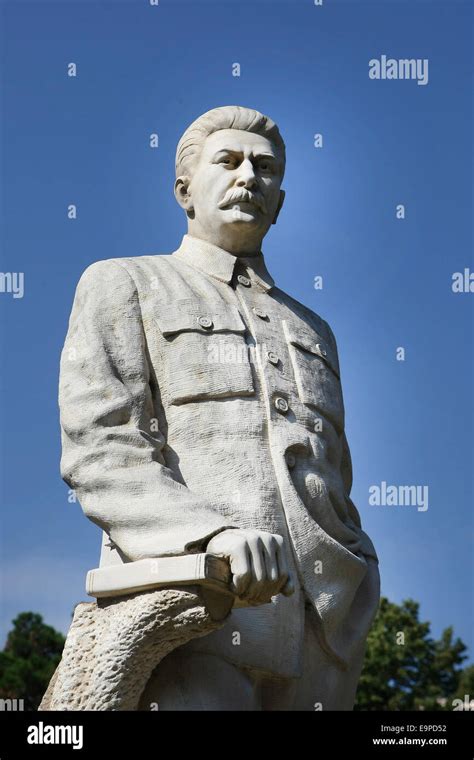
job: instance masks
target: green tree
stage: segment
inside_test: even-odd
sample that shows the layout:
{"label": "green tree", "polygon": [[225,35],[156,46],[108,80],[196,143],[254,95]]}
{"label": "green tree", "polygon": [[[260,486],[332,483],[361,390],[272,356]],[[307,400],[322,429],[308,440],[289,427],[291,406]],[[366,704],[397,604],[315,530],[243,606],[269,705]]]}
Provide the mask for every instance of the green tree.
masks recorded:
{"label": "green tree", "polygon": [[358,689],[355,710],[435,710],[452,709],[452,698],[459,688],[463,672],[460,666],[466,657],[466,646],[459,638],[453,639],[452,627],[444,630],[439,640],[434,640],[430,635],[430,623],[419,621],[419,603],[409,599],[397,605],[382,597],[378,613],[368,637],[366,655]]}
{"label": "green tree", "polygon": [[[466,709],[466,703],[473,705],[474,699],[474,665],[470,665],[464,669],[461,673],[457,688],[453,694],[451,702],[452,702],[456,699],[461,701],[464,704],[462,709]],[[459,704],[457,704],[455,708],[459,709]],[[473,709],[471,706],[469,709]]]}
{"label": "green tree", "polygon": [[8,635],[4,650],[0,654],[0,699],[23,699],[26,710],[35,710],[38,706],[57,665],[61,657],[65,639],[63,635],[50,626],[44,624],[42,616],[32,612],[25,612],[18,615],[13,622],[13,628]]}

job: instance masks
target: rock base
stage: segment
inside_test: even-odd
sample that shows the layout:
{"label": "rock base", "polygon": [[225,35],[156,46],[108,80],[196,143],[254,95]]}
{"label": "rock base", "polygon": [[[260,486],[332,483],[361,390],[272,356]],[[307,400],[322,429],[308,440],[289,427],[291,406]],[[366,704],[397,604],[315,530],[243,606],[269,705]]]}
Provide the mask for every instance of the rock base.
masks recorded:
{"label": "rock base", "polygon": [[39,707],[39,711],[62,710],[69,711],[92,710],[137,710],[140,697],[155,667],[170,652],[194,638],[204,636],[221,627],[224,622],[213,619],[198,593],[174,589],[159,590],[77,605],[66,641],[62,657]]}

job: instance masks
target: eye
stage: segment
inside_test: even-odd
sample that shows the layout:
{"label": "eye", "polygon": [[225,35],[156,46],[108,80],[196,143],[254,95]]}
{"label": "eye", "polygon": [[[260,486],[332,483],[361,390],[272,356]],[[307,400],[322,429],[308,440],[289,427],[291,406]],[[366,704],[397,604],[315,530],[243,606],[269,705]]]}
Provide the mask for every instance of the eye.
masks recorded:
{"label": "eye", "polygon": [[220,160],[219,163],[229,168],[231,168],[233,167],[235,162],[234,161],[232,158],[227,157]]}
{"label": "eye", "polygon": [[262,161],[260,162],[259,163],[259,169],[263,172],[271,172],[273,167],[272,166],[271,162],[267,161]]}

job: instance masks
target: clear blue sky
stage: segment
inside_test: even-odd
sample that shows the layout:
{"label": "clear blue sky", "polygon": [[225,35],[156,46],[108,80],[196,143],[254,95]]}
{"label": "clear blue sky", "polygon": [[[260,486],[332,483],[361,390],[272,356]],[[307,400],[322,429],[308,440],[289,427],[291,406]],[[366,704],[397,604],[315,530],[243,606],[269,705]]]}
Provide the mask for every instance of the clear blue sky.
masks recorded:
{"label": "clear blue sky", "polygon": [[[60,445],[57,400],[58,362],[76,283],[82,271],[95,259],[173,252],[185,231],[185,219],[172,194],[175,146],[184,128],[201,113],[218,105],[237,104],[258,108],[278,122],[287,145],[286,205],[264,243],[267,265],[279,286],[329,320],[338,340],[355,477],[353,497],[379,553],[384,594],[396,603],[409,596],[421,602],[421,618],[432,621],[435,636],[449,624],[472,647],[472,513],[473,509],[472,294],[451,292],[452,273],[472,268],[472,4],[467,2],[374,2],[325,0],[322,8],[306,2],[184,2],[164,0],[155,8],[148,1],[64,2],[2,3],[2,167],[1,272],[25,272],[25,295],[21,300],[0,292],[2,338],[2,545],[3,591],[0,631],[3,637],[16,613],[30,609],[41,612],[47,622],[66,631],[74,604],[85,598],[84,573],[98,562],[100,533],[75,504],[70,504],[59,474]],[[429,83],[370,80],[367,61],[381,56],[429,59]],[[369,486],[382,483],[429,486],[429,509],[369,506]],[[159,149],[151,149],[147,141],[151,132],[159,133]],[[396,220],[395,206],[406,205],[406,219]],[[323,133],[323,149],[313,147],[313,134]],[[70,203],[77,204],[78,219],[67,220]],[[77,63],[77,78],[67,78],[66,66]],[[407,360],[397,363],[394,352],[404,346]],[[322,291],[312,287],[316,274],[325,278]],[[234,62],[241,63],[241,78],[231,76]]]}

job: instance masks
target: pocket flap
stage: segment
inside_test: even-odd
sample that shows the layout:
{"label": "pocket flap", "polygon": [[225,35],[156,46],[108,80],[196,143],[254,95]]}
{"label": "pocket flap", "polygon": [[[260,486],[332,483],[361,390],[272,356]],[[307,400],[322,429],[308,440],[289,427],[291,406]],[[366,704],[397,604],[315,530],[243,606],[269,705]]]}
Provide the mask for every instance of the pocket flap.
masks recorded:
{"label": "pocket flap", "polygon": [[336,353],[329,343],[314,330],[299,324],[292,323],[287,320],[283,320],[283,326],[286,338],[289,343],[298,347],[312,354],[321,358],[331,369],[340,379],[339,367]]}
{"label": "pocket flap", "polygon": [[193,299],[180,299],[162,306],[163,312],[155,318],[161,333],[166,336],[185,331],[195,331],[203,333],[229,332],[245,333],[246,327],[236,306],[220,302],[200,302]]}

